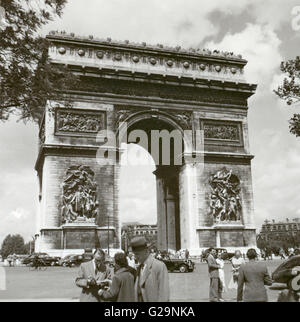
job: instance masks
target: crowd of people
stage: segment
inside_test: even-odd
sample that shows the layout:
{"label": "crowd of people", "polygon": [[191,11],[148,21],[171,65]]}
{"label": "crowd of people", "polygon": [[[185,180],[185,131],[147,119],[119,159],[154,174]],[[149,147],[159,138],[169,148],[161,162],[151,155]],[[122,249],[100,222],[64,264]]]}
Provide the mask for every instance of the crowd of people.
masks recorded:
{"label": "crowd of people", "polygon": [[106,263],[106,253],[101,249],[94,250],[94,257],[91,261],[81,264],[75,284],[82,289],[80,299],[83,302],[99,302],[103,301],[126,302],[169,302],[169,280],[167,268],[163,262],[155,258],[147,246],[146,238],[141,237],[137,237],[131,240],[132,253],[127,254],[120,252],[115,254],[113,267]]}
{"label": "crowd of people", "polygon": [[[258,254],[255,249],[249,249],[246,255],[249,261],[245,261],[240,251],[237,250],[231,260],[232,270],[231,279],[228,285],[228,289],[236,289],[236,300],[239,302],[267,302],[268,300],[267,291],[265,286],[271,286],[274,282],[269,273],[265,262],[257,261]],[[215,248],[210,248],[207,252],[206,260],[208,265],[208,270],[210,279],[209,296],[210,302],[223,302],[224,300],[222,296],[227,289],[225,281],[224,266],[224,260],[223,260],[220,252],[218,253]],[[280,293],[278,299],[279,302],[299,301],[299,292],[298,288],[299,281],[297,280],[296,287],[292,283],[296,275],[299,280],[300,278],[300,266],[295,266],[280,270],[274,278],[277,280],[283,277],[287,285],[288,289]]]}
{"label": "crowd of people", "polygon": [[[107,254],[101,249],[95,249],[92,260],[81,264],[75,284],[82,289],[80,299],[84,302],[100,302],[104,301],[123,302],[169,302],[169,279],[167,267],[159,258],[167,255],[161,252],[149,249],[145,238],[137,237],[131,240],[131,252],[127,253],[119,252],[115,254],[113,263],[107,262]],[[209,292],[209,302],[224,302],[223,293],[230,289],[236,290],[236,302],[268,302],[266,286],[272,285],[273,281],[269,273],[265,262],[256,260],[258,255],[255,249],[249,249],[246,255],[248,260],[244,259],[241,252],[237,250],[231,260],[231,274],[230,283],[226,284],[224,269],[224,260],[222,254],[212,247],[207,252],[206,260],[210,279]],[[289,283],[296,276],[300,276],[300,266],[292,267],[288,266],[276,273],[278,277],[283,278]],[[293,290],[286,293],[281,292],[277,301],[299,300],[298,292]],[[185,258],[189,256],[188,251],[184,251]]]}

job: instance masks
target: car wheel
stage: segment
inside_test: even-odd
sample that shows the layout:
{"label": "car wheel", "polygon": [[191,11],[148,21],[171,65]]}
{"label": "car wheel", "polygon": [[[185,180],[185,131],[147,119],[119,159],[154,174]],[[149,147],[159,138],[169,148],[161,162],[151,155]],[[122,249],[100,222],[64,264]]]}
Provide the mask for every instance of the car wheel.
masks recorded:
{"label": "car wheel", "polygon": [[66,265],[68,264],[64,262],[62,265],[64,267],[68,266]]}
{"label": "car wheel", "polygon": [[187,272],[187,268],[186,265],[180,265],[179,270],[182,274],[183,273]]}
{"label": "car wheel", "polygon": [[51,266],[55,266],[55,262],[51,262]]}

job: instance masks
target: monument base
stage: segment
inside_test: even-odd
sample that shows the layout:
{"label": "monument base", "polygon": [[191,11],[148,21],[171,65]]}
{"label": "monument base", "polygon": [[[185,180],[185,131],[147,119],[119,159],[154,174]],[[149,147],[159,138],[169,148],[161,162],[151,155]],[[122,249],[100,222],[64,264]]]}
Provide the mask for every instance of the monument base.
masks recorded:
{"label": "monument base", "polygon": [[99,247],[104,249],[113,248],[117,248],[115,229],[113,226],[107,227],[100,227],[92,223],[87,222],[85,223],[68,223],[56,228],[51,228],[41,229],[39,236],[37,239],[35,250],[37,252],[44,252],[49,254],[54,252],[57,253],[62,253],[65,255],[82,253],[86,249],[94,249]]}
{"label": "monument base", "polygon": [[202,227],[197,229],[199,241],[199,246],[202,250],[203,248],[216,247],[230,249],[248,248],[256,247],[256,229],[252,227],[246,227],[241,224],[216,224],[210,227]]}

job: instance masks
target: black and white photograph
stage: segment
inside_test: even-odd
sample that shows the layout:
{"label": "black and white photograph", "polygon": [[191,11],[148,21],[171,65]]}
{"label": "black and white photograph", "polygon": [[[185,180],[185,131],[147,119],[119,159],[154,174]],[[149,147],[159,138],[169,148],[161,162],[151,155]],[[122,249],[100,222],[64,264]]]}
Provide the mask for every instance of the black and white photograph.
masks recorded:
{"label": "black and white photograph", "polygon": [[[300,302],[300,0],[28,0],[0,0],[0,302],[102,302],[99,313],[104,317],[197,317],[193,302],[237,303],[242,302]],[[142,312],[141,302],[152,306]]]}

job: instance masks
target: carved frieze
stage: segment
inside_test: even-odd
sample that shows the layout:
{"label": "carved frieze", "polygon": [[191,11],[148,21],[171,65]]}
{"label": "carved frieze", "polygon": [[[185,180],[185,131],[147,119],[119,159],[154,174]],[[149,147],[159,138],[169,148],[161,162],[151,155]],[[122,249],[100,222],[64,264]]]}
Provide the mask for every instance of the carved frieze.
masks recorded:
{"label": "carved frieze", "polygon": [[229,141],[239,141],[239,129],[237,125],[214,124],[204,124],[204,137],[208,139],[231,140]]}
{"label": "carved frieze", "polygon": [[85,79],[80,85],[80,89],[83,91],[91,91],[99,93],[111,93],[119,95],[123,95],[143,97],[158,97],[162,99],[169,99],[193,102],[214,103],[228,105],[236,105],[244,107],[247,106],[247,101],[243,93],[220,92],[217,96],[213,91],[190,87],[184,87],[165,85],[164,86],[157,84],[151,84],[144,82],[137,82],[133,83],[129,81],[115,80],[102,78],[101,81]]}
{"label": "carved frieze", "polygon": [[75,111],[76,110],[69,110],[66,109],[62,110],[57,110],[56,117],[56,134],[74,134],[78,133],[80,134],[95,135],[101,130],[105,128],[105,112],[99,112],[79,110]]}
{"label": "carved frieze", "polygon": [[240,191],[240,181],[238,177],[232,173],[232,170],[228,171],[224,166],[224,168],[212,175],[209,179],[209,184],[211,189],[210,196],[210,215],[213,216],[215,223],[237,222],[241,221],[242,208],[241,204]]}
{"label": "carved frieze", "polygon": [[231,121],[208,120],[202,119],[200,122],[200,126],[204,133],[204,138],[207,144],[223,144],[228,145],[243,146],[243,138],[242,127],[241,122]]}
{"label": "carved frieze", "polygon": [[67,170],[65,178],[62,184],[62,194],[61,217],[62,223],[83,222],[94,222],[97,215],[98,208],[97,193],[97,184],[94,179],[94,172],[87,166],[79,165],[81,166],[72,166]]}
{"label": "carved frieze", "polygon": [[160,112],[174,120],[184,129],[192,129],[192,113],[190,112],[184,111],[184,112],[172,110],[167,110],[163,109],[159,111],[160,110],[156,110],[154,111],[149,109],[141,108],[140,109],[134,108],[128,108],[126,109],[125,107],[123,108],[116,109],[115,114],[115,127],[117,128],[120,123],[123,122],[132,115],[139,112],[150,112],[155,114],[158,112]]}
{"label": "carved frieze", "polygon": [[168,111],[168,113],[172,115],[180,125],[183,129],[192,129],[192,113],[190,112],[182,112]]}

